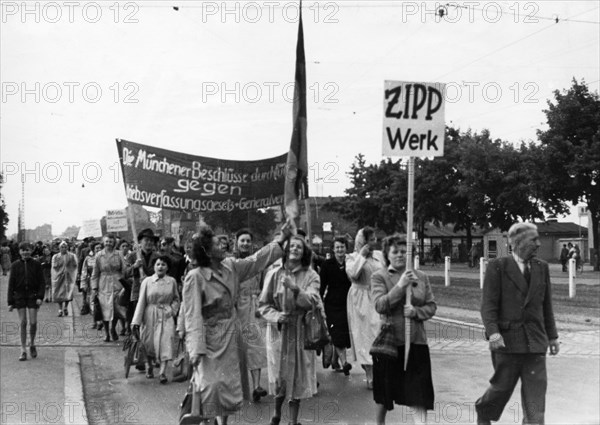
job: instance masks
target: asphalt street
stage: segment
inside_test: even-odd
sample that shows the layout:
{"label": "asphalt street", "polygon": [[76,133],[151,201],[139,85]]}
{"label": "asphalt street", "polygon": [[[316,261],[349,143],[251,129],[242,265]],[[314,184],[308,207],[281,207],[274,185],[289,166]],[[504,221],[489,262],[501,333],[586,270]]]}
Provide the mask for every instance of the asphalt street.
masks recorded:
{"label": "asphalt street", "polygon": [[[159,384],[157,379],[147,380],[143,374],[132,369],[129,379],[124,378],[122,341],[104,343],[100,333],[91,329],[91,316],[80,316],[77,297],[68,317],[57,317],[54,304],[43,304],[39,312],[37,345],[39,354],[38,358],[19,363],[19,323],[16,311],[9,313],[6,304],[7,277],[0,278],[0,306],[1,320],[0,347],[2,424],[176,424],[178,414],[178,406],[185,392],[186,383]],[[474,402],[485,390],[492,373],[490,357],[477,316],[462,314],[468,321],[444,318],[441,306],[438,319],[428,322],[427,331],[431,353],[435,396],[435,409],[428,414],[428,422],[436,424],[475,424]],[[600,424],[600,409],[597,401],[600,397],[600,330],[591,325],[590,328],[561,334],[561,354],[547,359],[549,384],[547,396],[546,421],[550,424]],[[366,388],[365,376],[359,365],[355,364],[349,377],[319,367],[318,378],[320,384],[318,396],[301,403],[300,420],[303,424],[373,424],[374,404],[371,391]],[[267,424],[273,412],[273,399],[269,395],[259,403],[245,403],[239,414],[229,419],[232,424]],[[504,424],[521,423],[520,393],[517,387],[499,423]],[[411,410],[397,406],[388,416],[388,424],[412,423]],[[266,370],[262,378],[266,388]]]}

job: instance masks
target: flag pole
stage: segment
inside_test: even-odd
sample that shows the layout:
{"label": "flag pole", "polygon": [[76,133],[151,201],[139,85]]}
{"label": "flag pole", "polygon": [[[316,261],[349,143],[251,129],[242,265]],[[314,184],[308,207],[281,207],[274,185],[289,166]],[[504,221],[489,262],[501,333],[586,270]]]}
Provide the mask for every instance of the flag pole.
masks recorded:
{"label": "flag pole", "polygon": [[[413,271],[413,258],[412,251],[413,237],[414,193],[414,171],[415,159],[411,155],[408,162],[408,189],[407,222],[406,231],[407,229],[407,243],[406,266],[406,270]],[[404,369],[406,371],[410,351],[411,331],[411,318],[405,317],[405,346]],[[410,283],[406,288],[406,297],[405,306],[410,306],[411,304],[412,287]]]}

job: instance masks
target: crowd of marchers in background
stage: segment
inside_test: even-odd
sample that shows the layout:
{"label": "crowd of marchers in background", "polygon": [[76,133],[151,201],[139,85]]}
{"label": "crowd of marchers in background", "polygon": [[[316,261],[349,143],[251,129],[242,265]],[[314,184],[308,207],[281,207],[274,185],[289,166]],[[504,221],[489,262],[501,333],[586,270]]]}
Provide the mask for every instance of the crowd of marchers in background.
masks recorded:
{"label": "crowd of marchers in background", "polygon": [[[296,425],[301,401],[318,394],[316,361],[320,354],[323,366],[348,376],[355,363],[365,371],[366,387],[374,393],[376,423],[382,424],[395,403],[412,407],[415,422],[425,422],[434,405],[433,376],[424,322],[434,317],[437,309],[429,279],[424,272],[407,267],[407,239],[398,233],[378,241],[374,229],[366,226],[357,232],[352,253],[347,239],[338,236],[333,243],[333,255],[321,256],[313,251],[305,233],[286,221],[272,242],[257,250],[251,229],[240,229],[233,238],[215,234],[209,226],[203,227],[180,249],[170,237],[160,238],[150,229],[141,230],[134,244],[107,233],[101,240],[87,238],[79,244],[57,239],[50,244],[21,242],[13,259],[8,245],[2,245],[2,263],[11,262],[8,283],[8,307],[18,311],[21,327],[21,361],[27,361],[27,333],[29,329],[29,356],[36,358],[37,311],[44,302],[56,304],[58,317],[67,316],[76,289],[83,299],[80,315],[89,316],[93,327],[104,332],[106,342],[116,341],[123,335],[143,346],[144,360],[135,367],[152,380],[157,366],[159,382],[166,385],[169,361],[190,366],[178,368],[173,381],[190,380],[191,391],[200,397],[206,424],[226,424],[229,416],[239,410],[245,398],[257,403],[269,394],[275,398],[275,410],[270,425],[280,424],[283,403],[288,401],[290,423]],[[534,257],[540,244],[536,226],[518,222],[508,231],[512,254],[489,262],[484,284],[481,312],[492,355],[495,373],[486,392],[476,403],[479,424],[498,419],[517,382],[521,378],[524,414],[528,421],[543,423],[546,381],[545,354],[558,354],[557,333],[553,318],[548,264]],[[308,319],[318,312],[325,319],[329,343],[318,348],[307,347]],[[268,388],[261,387],[261,373],[266,369]]]}

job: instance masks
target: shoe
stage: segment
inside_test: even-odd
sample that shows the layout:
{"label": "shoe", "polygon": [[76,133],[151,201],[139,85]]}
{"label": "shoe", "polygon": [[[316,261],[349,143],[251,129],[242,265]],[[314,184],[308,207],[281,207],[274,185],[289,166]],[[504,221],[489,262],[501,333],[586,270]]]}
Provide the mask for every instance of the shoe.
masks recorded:
{"label": "shoe", "polygon": [[274,417],[276,416],[272,417],[270,422],[269,425],[279,425],[281,418],[279,417]]}
{"label": "shoe", "polygon": [[334,362],[332,362],[331,366],[333,370],[337,371],[341,371],[341,367],[338,361],[337,360]]}
{"label": "shoe", "polygon": [[104,338],[104,342],[110,342],[111,340],[109,335],[106,335],[105,340]]}
{"label": "shoe", "polygon": [[343,367],[342,370],[345,376],[349,376],[350,372],[351,368],[352,370],[352,365],[346,362]]}
{"label": "shoe", "polygon": [[27,354],[26,352],[22,352],[18,360],[21,361],[26,361],[27,359]]}
{"label": "shoe", "polygon": [[261,387],[259,385],[253,392],[252,396],[253,400],[255,403],[260,401],[261,397],[264,397],[268,395],[267,391]]}
{"label": "shoe", "polygon": [[153,379],[154,377],[153,371],[154,370],[150,369],[146,372],[146,378],[149,379]]}
{"label": "shoe", "polygon": [[94,322],[91,327],[91,329],[97,329],[97,324]]}
{"label": "shoe", "polygon": [[164,384],[168,383],[168,380],[165,374],[163,373],[162,372],[159,376],[159,382],[160,384]]}
{"label": "shoe", "polygon": [[68,311],[66,308],[63,310],[64,316],[68,316]]}
{"label": "shoe", "polygon": [[120,336],[124,336],[126,335],[126,331],[125,328],[122,328],[119,334]]}
{"label": "shoe", "polygon": [[137,371],[144,372],[145,370],[145,365],[143,364],[137,364],[135,367]]}
{"label": "shoe", "polygon": [[117,341],[119,338],[115,329],[111,329],[111,334],[113,341]]}
{"label": "shoe", "polygon": [[58,315],[58,317],[63,317],[63,311],[61,310],[59,310]]}
{"label": "shoe", "polygon": [[30,354],[32,358],[36,358],[37,356],[37,351],[35,346],[30,346]]}

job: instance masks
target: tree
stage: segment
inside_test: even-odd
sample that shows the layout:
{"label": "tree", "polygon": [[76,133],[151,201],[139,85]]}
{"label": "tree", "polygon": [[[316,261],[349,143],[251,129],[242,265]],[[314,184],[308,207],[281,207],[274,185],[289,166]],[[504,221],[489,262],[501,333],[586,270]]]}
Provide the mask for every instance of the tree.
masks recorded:
{"label": "tree", "polygon": [[1,193],[1,189],[4,182],[3,180],[3,176],[0,172],[0,241],[4,241],[6,238],[6,233],[8,225],[9,219],[8,215],[6,212],[4,199]]}
{"label": "tree", "polygon": [[[530,189],[530,176],[533,160],[527,146],[523,145],[517,148],[506,142],[492,139],[488,130],[473,134],[469,131],[462,133],[457,129],[448,126],[445,137],[445,155],[434,159],[416,159],[415,166],[414,220],[423,246],[424,225],[429,222],[454,225],[454,231],[466,230],[468,249],[472,242],[472,231],[475,225],[483,228],[496,227],[506,231],[517,219],[530,219],[543,217],[539,206]],[[405,164],[388,160],[381,161],[379,165],[366,165],[364,157],[359,154],[349,173],[353,186],[345,191],[348,195],[346,200],[328,204],[328,208],[338,211],[346,218],[355,220],[359,226],[369,224],[389,233],[403,230],[406,219],[407,187],[407,173]]]}
{"label": "tree", "polygon": [[400,161],[382,160],[379,165],[366,165],[363,154],[358,154],[348,174],[351,179],[352,186],[344,191],[347,195],[346,199],[328,203],[324,205],[325,209],[339,213],[345,218],[353,221],[360,227],[369,225],[390,233],[404,229],[404,223],[406,219],[406,196],[407,179],[406,172],[401,170]]}
{"label": "tree", "polygon": [[568,90],[554,91],[554,102],[548,99],[548,109],[544,110],[549,129],[536,131],[541,145],[535,149],[539,177],[536,182],[535,190],[544,207],[549,211],[556,214],[563,214],[569,211],[568,201],[574,204],[586,202],[591,215],[591,226],[594,237],[594,251],[596,255],[595,270],[599,271],[598,254],[599,250],[598,226],[600,219],[600,189],[598,180],[600,171],[600,99],[597,92],[591,94],[583,79],[580,83],[574,78],[571,86]]}

